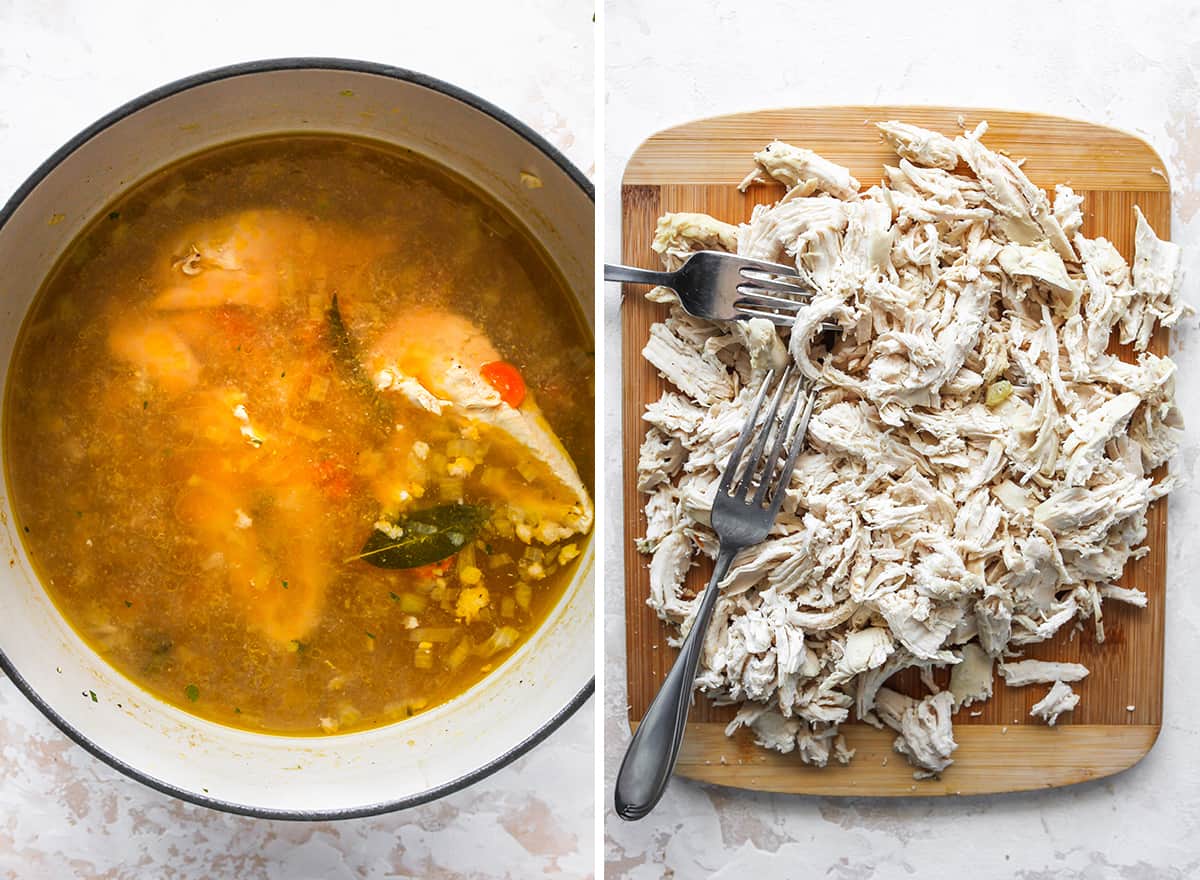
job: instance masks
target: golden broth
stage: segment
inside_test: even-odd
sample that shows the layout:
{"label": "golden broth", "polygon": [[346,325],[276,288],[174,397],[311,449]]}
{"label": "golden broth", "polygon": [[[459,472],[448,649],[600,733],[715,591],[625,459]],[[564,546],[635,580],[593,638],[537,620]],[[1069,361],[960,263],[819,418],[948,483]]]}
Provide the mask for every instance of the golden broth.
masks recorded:
{"label": "golden broth", "polygon": [[[526,233],[489,199],[425,159],[373,143],[332,136],[286,136],[232,144],[192,157],[153,176],[122,196],[73,243],[44,286],[26,319],[12,364],[4,429],[9,490],[27,548],[47,590],[66,619],[108,662],[155,695],[200,716],[246,729],[293,734],[345,732],[410,716],[457,695],[492,670],[537,627],[562,594],[587,535],[553,534],[544,542],[513,526],[501,485],[539,506],[549,477],[507,433],[473,423],[457,406],[437,414],[402,394],[379,390],[370,365],[415,362],[457,345],[516,366],[530,394],[517,412],[540,439],[537,406],[589,485],[593,464],[593,347],[570,292]],[[480,505],[490,519],[460,552],[440,563],[405,569],[378,569],[357,556],[378,521],[427,507],[457,503]],[[353,351],[341,351],[334,330],[334,294]]]}

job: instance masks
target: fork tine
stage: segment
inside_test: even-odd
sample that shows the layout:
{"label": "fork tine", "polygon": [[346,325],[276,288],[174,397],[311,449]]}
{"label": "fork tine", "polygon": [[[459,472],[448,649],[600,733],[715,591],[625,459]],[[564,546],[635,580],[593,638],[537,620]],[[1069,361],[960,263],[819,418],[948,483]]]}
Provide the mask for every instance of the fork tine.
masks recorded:
{"label": "fork tine", "polygon": [[739,285],[737,289],[739,296],[734,303],[735,307],[743,304],[760,308],[777,308],[797,311],[808,305],[808,300],[792,299],[767,295],[748,285]]}
{"label": "fork tine", "polygon": [[[808,425],[816,399],[815,391],[810,387],[805,394],[805,405],[796,424],[791,432],[792,436],[790,449],[782,470],[776,482],[770,502],[771,515],[773,519],[779,512],[800,451],[804,446]],[[775,451],[776,455],[783,450],[778,445]],[[799,398],[798,394],[797,401],[793,401],[792,411]]]}
{"label": "fork tine", "polygon": [[[735,319],[742,320],[753,318],[762,318],[770,321],[777,326],[790,327],[794,324],[795,316],[791,314],[782,314],[758,310],[741,306],[735,306]],[[839,332],[844,329],[840,325],[829,322],[824,322],[818,327],[821,332]]]}
{"label": "fork tine", "polygon": [[795,319],[794,315],[785,315],[777,313],[759,311],[742,307],[736,307],[736,317],[740,319],[763,318],[770,321],[778,326],[785,327],[789,327],[793,325]]}
{"label": "fork tine", "polygon": [[738,465],[757,420],[757,416],[768,388],[776,372],[772,369],[767,375],[754,401],[751,412],[744,425],[736,443],[722,477],[719,487],[719,493],[728,494]]}
{"label": "fork tine", "polygon": [[[762,429],[747,460],[746,469],[735,490],[735,496],[744,496],[748,493],[759,465],[762,461],[762,454],[772,430],[787,383],[792,371],[792,364],[788,363],[780,379],[779,387],[773,396],[771,405],[765,417]],[[772,475],[769,470],[763,473],[761,484],[765,485],[769,483]]]}
{"label": "fork tine", "polygon": [[778,430],[775,435],[775,440],[770,453],[765,462],[765,471],[763,479],[752,502],[757,506],[761,506],[767,497],[767,493],[775,481],[775,475],[774,471],[776,464],[780,462],[785,444],[788,440],[794,426],[793,422],[799,401],[803,396],[803,382],[797,384],[784,417],[780,421]]}
{"label": "fork tine", "polygon": [[757,287],[766,290],[810,296],[815,292],[805,279],[795,276],[785,279],[769,279],[741,272],[743,280],[739,284],[739,290],[748,287]]}
{"label": "fork tine", "polygon": [[738,255],[737,260],[741,265],[738,271],[743,272],[750,271],[795,277],[799,277],[797,267],[750,258]]}

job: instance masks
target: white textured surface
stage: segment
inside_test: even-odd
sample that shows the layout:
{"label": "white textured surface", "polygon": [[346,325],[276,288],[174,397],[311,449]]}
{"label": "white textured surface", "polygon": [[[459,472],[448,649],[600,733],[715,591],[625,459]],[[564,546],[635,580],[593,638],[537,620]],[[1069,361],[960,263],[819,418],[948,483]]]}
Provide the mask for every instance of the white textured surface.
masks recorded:
{"label": "white textured surface", "polygon": [[[589,703],[533,753],[479,784],[439,802],[394,815],[336,823],[269,822],[219,814],[170,799],[128,780],[93,759],[58,733],[6,680],[0,683],[0,876],[16,878],[329,878],[523,878],[547,875],[581,878],[593,874],[592,754],[594,703]],[[462,3],[449,15],[444,5],[353,2],[250,3],[213,0],[200,4],[66,0],[0,1],[0,203],[49,154],[79,130],[119,104],[168,81],[228,63],[278,56],[325,55],[374,60],[429,73],[466,88],[506,109],[536,129],[587,173],[593,171],[592,4],[578,0],[530,0],[508,4]]]}
{"label": "white textured surface", "polygon": [[[609,0],[606,19],[605,255],[619,257],[619,183],[627,158],[644,138],[662,128],[705,116],[770,107],[870,103],[957,104],[1055,113],[1122,128],[1146,138],[1164,158],[1173,184],[1173,238],[1184,246],[1190,302],[1200,304],[1200,21],[1195,4],[1019,2],[980,6],[973,16],[963,4],[934,0],[921,4],[818,2],[795,4],[720,0],[699,6],[689,0]],[[827,878],[857,880],[935,876],[1032,880],[1149,880],[1200,877],[1200,702],[1195,699],[1195,666],[1200,660],[1200,600],[1192,583],[1200,563],[1197,461],[1200,448],[1200,365],[1192,353],[1195,330],[1190,327],[1179,344],[1178,394],[1190,430],[1175,469],[1192,483],[1171,496],[1165,722],[1160,741],[1143,763],[1115,778],[1060,790],[998,797],[886,800],[810,798],[750,794],[676,779],[651,818],[625,825],[607,809],[606,876],[614,878]],[[605,803],[628,736],[625,701],[623,606],[620,590],[610,588],[606,596]],[[605,552],[610,572],[621,570],[620,482],[613,476],[606,487]],[[619,474],[619,376],[611,369],[605,377],[607,474]],[[615,287],[606,290],[604,322],[608,363],[619,363],[619,326]]]}

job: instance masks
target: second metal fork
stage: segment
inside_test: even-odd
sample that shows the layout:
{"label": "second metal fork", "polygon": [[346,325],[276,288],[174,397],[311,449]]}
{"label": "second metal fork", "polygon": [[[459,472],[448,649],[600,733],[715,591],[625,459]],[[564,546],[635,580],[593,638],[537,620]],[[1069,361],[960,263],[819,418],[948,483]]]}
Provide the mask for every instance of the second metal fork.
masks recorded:
{"label": "second metal fork", "polygon": [[738,551],[764,541],[776,519],[804,439],[815,398],[806,381],[797,382],[783,417],[775,422],[794,372],[791,365],[784,371],[761,428],[748,456],[746,451],[774,373],[769,373],[753,404],[722,477],[711,514],[711,525],[721,541],[713,573],[677,659],[633,736],[617,776],[614,801],[617,814],[628,820],[640,819],[649,813],[661,798],[678,757],[700,656],[719,589]]}
{"label": "second metal fork", "polygon": [[691,255],[677,271],[665,272],[605,264],[605,280],[610,281],[661,285],[675,291],[684,310],[693,316],[716,321],[732,321],[763,317],[780,326],[791,326],[798,311],[806,305],[814,290],[808,281],[800,276],[796,268],[715,251],[701,251]]}

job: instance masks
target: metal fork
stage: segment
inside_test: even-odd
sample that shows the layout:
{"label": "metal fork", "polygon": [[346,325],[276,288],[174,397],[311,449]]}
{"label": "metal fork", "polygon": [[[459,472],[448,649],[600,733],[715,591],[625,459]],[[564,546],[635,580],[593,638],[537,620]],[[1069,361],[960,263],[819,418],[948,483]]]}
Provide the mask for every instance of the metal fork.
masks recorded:
{"label": "metal fork", "polygon": [[805,306],[813,291],[811,284],[797,273],[797,268],[715,251],[702,251],[692,254],[680,268],[673,272],[652,271],[638,268],[605,264],[605,281],[654,284],[670,288],[676,292],[685,311],[693,316],[716,321],[744,320],[756,317],[765,318],[780,326],[791,326],[798,311]]}
{"label": "metal fork", "polygon": [[[703,594],[697,614],[675,662],[634,734],[617,776],[614,800],[617,814],[628,821],[643,818],[655,807],[664,792],[679,754],[699,659],[721,581],[726,575],[736,554],[742,549],[763,542],[777,517],[799,452],[802,446],[816,395],[805,381],[797,382],[783,417],[775,422],[794,370],[790,364],[780,379],[764,421],[749,455],[744,455],[775,372],[769,373],[756,397],[722,477],[711,514],[711,523],[720,543],[713,574]],[[771,434],[775,439],[764,456]]]}

